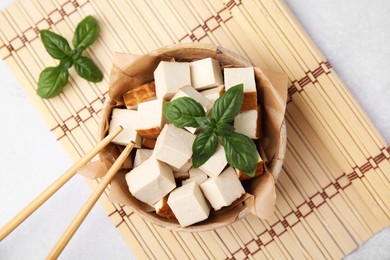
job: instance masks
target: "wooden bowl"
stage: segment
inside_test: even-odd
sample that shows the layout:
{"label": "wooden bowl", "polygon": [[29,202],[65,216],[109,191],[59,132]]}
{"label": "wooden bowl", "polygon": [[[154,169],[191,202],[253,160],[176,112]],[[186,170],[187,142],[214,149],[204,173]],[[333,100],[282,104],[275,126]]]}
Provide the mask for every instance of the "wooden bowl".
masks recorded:
{"label": "wooden bowl", "polygon": [[[202,59],[207,57],[211,57],[219,61],[222,66],[249,67],[255,67],[252,63],[233,52],[223,48],[208,44],[188,43],[176,44],[164,47],[153,51],[149,53],[150,55],[166,57],[173,57],[177,61],[190,61]],[[249,214],[249,209],[243,203],[237,218],[229,222],[215,223],[209,218],[206,223],[202,222],[185,228],[181,227],[177,222],[163,218],[154,213],[148,213],[134,209],[142,217],[146,219],[150,222],[170,230],[181,231],[188,231],[192,232],[212,230],[232,223],[237,220],[242,218]],[[281,170],[285,156],[287,135],[286,130],[285,121],[282,122],[278,147],[276,155],[267,165],[275,180],[277,179]],[[101,114],[102,118],[109,118],[111,114],[114,102],[109,98],[107,98]],[[100,140],[105,138],[107,126],[100,123],[100,131],[99,136]]]}

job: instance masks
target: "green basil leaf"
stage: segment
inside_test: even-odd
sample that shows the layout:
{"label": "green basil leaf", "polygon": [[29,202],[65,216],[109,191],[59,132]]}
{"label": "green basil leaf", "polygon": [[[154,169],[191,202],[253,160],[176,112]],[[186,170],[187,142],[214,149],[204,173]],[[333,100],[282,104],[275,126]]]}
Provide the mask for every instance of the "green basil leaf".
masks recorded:
{"label": "green basil leaf", "polygon": [[70,56],[71,50],[71,49],[67,40],[63,37],[55,33],[48,30],[42,30],[40,33],[41,39],[43,43],[45,48],[50,55],[51,56],[56,59],[60,59],[60,60],[66,57]]}
{"label": "green basil leaf", "polygon": [[231,88],[218,98],[213,105],[211,113],[212,117],[216,120],[217,123],[229,123],[233,121],[235,117],[240,111],[244,96],[243,91],[243,84],[239,84]]}
{"label": "green basil leaf", "polygon": [[235,129],[231,124],[223,123],[219,123],[221,124],[217,124],[216,129],[216,134],[219,136],[227,136],[231,134],[235,131]]}
{"label": "green basil leaf", "polygon": [[94,82],[98,82],[102,81],[103,77],[102,73],[92,59],[89,58],[84,56],[82,56],[77,59],[73,60],[75,69],[78,75],[83,78],[89,81]]}
{"label": "green basil leaf", "polygon": [[72,60],[77,60],[81,55],[83,51],[84,50],[81,50],[77,48],[72,50],[70,55]]}
{"label": "green basil leaf", "polygon": [[213,127],[215,127],[215,120],[213,118],[203,117],[196,117],[195,119],[197,123],[198,123],[200,128]]}
{"label": "green basil leaf", "polygon": [[255,143],[248,137],[244,135],[237,133],[233,133],[223,137],[223,144],[225,151],[225,153],[228,163],[232,166],[245,173],[250,176],[254,176],[255,174],[258,161],[258,154]]}
{"label": "green basil leaf", "polygon": [[73,46],[78,49],[80,50],[84,50],[92,44],[97,38],[99,34],[99,26],[96,20],[91,16],[88,16],[82,20],[77,26],[74,34],[73,41]]}
{"label": "green basil leaf", "polygon": [[68,57],[66,57],[60,61],[59,68],[62,70],[68,70],[73,64],[72,58]]}
{"label": "green basil leaf", "polygon": [[165,103],[163,107],[164,116],[173,124],[178,127],[199,127],[199,125],[195,118],[201,117],[205,117],[205,112],[203,106],[191,98],[187,97],[182,97],[166,103]]}
{"label": "green basil leaf", "polygon": [[214,127],[209,127],[202,130],[201,131],[196,137],[192,147],[193,155],[192,159],[192,163],[194,168],[197,168],[204,164],[215,152],[217,148],[218,142],[218,138],[214,131]]}
{"label": "green basil leaf", "polygon": [[53,97],[59,94],[63,89],[68,82],[68,79],[69,75],[68,70],[63,70],[58,67],[46,67],[40,74],[38,82],[38,86],[37,93],[40,97],[48,99]]}

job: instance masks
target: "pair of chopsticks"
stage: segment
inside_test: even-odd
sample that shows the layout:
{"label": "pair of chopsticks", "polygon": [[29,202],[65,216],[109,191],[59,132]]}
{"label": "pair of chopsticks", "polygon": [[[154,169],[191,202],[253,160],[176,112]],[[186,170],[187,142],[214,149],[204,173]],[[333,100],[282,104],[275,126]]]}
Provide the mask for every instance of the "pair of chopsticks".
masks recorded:
{"label": "pair of chopsticks", "polygon": [[[76,174],[79,169],[87,163],[94,157],[120,133],[124,129],[120,126],[108,135],[91,150],[72,166],[37,197],[4,226],[0,230],[0,242],[46,201],[68,181]],[[57,242],[47,257],[47,259],[56,259],[61,253],[79,227],[95,204],[108,185],[120,168],[134,147],[134,143],[130,142],[122,152],[98,185],[93,191],[89,198],[69,225],[61,237]]]}

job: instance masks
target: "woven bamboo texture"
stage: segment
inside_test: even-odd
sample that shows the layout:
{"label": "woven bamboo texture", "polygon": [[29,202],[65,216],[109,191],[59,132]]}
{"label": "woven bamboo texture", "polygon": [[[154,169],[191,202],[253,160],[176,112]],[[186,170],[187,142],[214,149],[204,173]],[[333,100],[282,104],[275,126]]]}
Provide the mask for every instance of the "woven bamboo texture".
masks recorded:
{"label": "woven bamboo texture", "polygon": [[[204,42],[222,46],[238,53],[260,67],[286,73],[289,78],[289,97],[286,115],[288,138],[286,160],[277,183],[277,203],[274,217],[269,221],[261,221],[252,215],[231,225],[211,232],[195,233],[184,233],[167,231],[144,221],[127,207],[110,203],[107,198],[108,189],[100,201],[106,212],[133,252],[138,258],[179,259],[293,259],[339,259],[353,250],[382,228],[390,224],[390,148],[378,133],[357,103],[335,73],[331,65],[311,41],[282,0],[152,0],[148,1],[64,0],[28,0],[15,2],[0,13],[0,54],[46,121],[53,134],[74,161],[96,144],[100,111],[107,93],[110,69],[114,52],[145,53],[162,46],[180,42]],[[69,85],[59,96],[50,100],[43,100],[35,94],[39,72],[46,66],[54,65],[55,61],[47,54],[38,36],[39,30],[49,28],[70,40],[77,22],[90,13],[100,21],[102,35],[87,53],[96,61],[104,73],[104,81],[95,85],[82,80],[72,71]],[[92,188],[98,182],[87,180]]]}

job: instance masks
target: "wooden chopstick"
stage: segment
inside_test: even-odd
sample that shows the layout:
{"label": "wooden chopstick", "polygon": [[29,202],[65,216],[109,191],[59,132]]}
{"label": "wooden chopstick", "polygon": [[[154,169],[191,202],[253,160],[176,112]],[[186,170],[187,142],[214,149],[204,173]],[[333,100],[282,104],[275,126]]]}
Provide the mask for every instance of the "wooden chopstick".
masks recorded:
{"label": "wooden chopstick", "polygon": [[58,257],[74,234],[86,217],[107,186],[118,171],[132,150],[134,146],[134,142],[130,142],[122,152],[118,158],[111,167],[98,185],[94,190],[86,202],[72,221],[61,237],[51,251],[47,257],[47,259],[55,259]]}
{"label": "wooden chopstick", "polygon": [[38,196],[3,227],[0,230],[0,241],[1,241],[27,218],[46,201],[56,192],[68,181],[74,176],[81,167],[87,163],[94,157],[124,129],[120,126],[108,135],[92,149],[86,154],[55,181]]}

